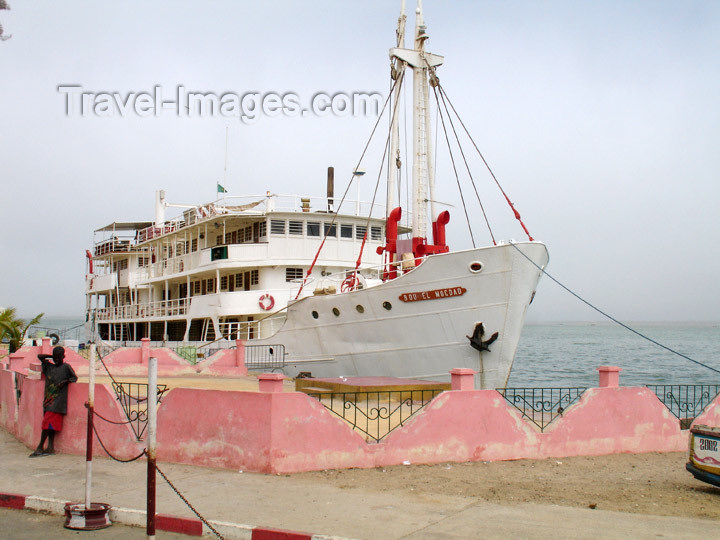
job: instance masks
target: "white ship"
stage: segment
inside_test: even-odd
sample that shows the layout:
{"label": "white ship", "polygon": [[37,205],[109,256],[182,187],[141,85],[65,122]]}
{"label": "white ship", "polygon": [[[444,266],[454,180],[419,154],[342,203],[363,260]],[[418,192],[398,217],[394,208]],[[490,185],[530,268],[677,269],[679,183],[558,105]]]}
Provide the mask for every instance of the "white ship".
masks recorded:
{"label": "white ship", "polygon": [[[350,376],[387,376],[447,380],[451,368],[466,367],[480,372],[475,383],[480,388],[502,388],[507,382],[527,309],[549,255],[544,244],[531,240],[451,252],[444,237],[450,213],[440,210],[436,202],[429,97],[440,86],[435,72],[444,58],[425,51],[427,36],[420,1],[417,6],[413,49],[404,48],[405,21],[404,2],[397,30],[397,47],[390,50],[394,85],[385,107],[391,117],[386,156],[390,156],[387,177],[386,206],[334,197],[333,168],[329,168],[327,197],[318,198],[267,194],[254,197],[223,197],[211,203],[193,206],[167,203],[164,192],[157,192],[154,222],[116,222],[97,230],[94,248],[87,252],[87,317],[96,336],[113,345],[134,345],[142,338],[150,338],[154,345],[189,348],[232,346],[241,339],[249,363],[281,370],[292,377],[306,371],[317,377]],[[413,77],[413,132],[411,213],[396,206],[403,162],[399,149],[398,105],[406,71]],[[177,218],[165,219],[168,208],[179,208]]]}

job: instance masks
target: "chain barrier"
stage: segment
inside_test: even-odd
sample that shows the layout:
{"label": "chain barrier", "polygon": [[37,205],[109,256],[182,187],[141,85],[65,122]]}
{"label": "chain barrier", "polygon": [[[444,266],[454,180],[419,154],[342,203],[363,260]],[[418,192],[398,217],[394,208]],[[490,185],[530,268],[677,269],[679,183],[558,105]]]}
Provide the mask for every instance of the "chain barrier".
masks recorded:
{"label": "chain barrier", "polygon": [[[110,420],[104,417],[97,412],[93,409],[93,414],[98,417],[102,420],[111,424],[118,425],[126,425],[132,422],[134,420],[131,420],[120,422]],[[88,407],[88,405],[86,402],[85,406]]]}
{"label": "chain barrier", "polygon": [[172,483],[157,465],[155,465],[156,470],[168,484],[171,488],[178,496],[203,523],[216,535],[219,539],[224,540],[224,537],[207,521],[179,491]]}
{"label": "chain barrier", "polygon": [[109,457],[115,461],[122,463],[129,463],[137,460],[146,454],[146,450],[144,448],[139,455],[129,459],[125,460],[118,458],[114,456],[108,451],[98,433],[95,425],[93,425],[93,431],[98,441],[105,452]]}

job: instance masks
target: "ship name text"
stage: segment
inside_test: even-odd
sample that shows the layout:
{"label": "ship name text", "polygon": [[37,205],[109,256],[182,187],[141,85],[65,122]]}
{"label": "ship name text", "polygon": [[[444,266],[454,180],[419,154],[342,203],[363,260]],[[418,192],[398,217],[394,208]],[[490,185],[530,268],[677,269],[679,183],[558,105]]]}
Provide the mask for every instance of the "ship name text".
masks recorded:
{"label": "ship name text", "polygon": [[404,293],[399,296],[399,300],[406,302],[410,302],[428,300],[438,299],[461,296],[468,291],[463,287],[449,287],[451,288],[446,288],[427,291]]}

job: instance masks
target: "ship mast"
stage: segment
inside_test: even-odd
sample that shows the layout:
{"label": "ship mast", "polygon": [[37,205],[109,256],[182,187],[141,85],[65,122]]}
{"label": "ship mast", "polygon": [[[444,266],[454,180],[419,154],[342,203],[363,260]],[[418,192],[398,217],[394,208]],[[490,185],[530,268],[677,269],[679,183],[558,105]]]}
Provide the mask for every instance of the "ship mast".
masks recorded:
{"label": "ship mast", "polygon": [[[428,200],[431,204],[432,220],[436,219],[434,208],[434,172],[432,156],[431,129],[429,113],[429,69],[443,63],[443,57],[425,51],[425,41],[428,37],[422,11],[422,1],[418,0],[415,25],[414,50],[398,47],[391,49],[390,56],[402,70],[408,64],[413,70],[413,186],[412,226],[413,244],[426,242],[428,227]],[[393,118],[395,125],[398,118]]]}
{"label": "ship mast", "polygon": [[[396,82],[393,96],[394,110],[392,117],[390,148],[387,187],[386,212],[386,219],[395,205],[395,192],[400,182],[401,163],[400,159],[399,142],[399,121],[397,112],[401,89],[401,84]],[[405,24],[407,18],[405,14],[405,0],[402,0],[400,15],[398,19],[398,25],[396,33],[397,37],[396,47],[400,48],[404,48],[405,38]],[[406,68],[406,63],[398,58],[391,55],[391,77],[393,81],[397,81]]]}

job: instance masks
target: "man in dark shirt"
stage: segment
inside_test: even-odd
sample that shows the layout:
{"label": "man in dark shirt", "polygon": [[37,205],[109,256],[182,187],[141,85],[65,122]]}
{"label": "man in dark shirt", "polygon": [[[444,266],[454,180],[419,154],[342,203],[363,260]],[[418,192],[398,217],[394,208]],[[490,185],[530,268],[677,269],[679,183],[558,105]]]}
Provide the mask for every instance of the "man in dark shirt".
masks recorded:
{"label": "man in dark shirt", "polygon": [[[67,411],[68,384],[77,381],[77,377],[72,367],[64,362],[65,351],[63,347],[58,346],[53,349],[53,355],[39,354],[38,357],[42,364],[42,371],[45,377],[45,390],[43,404],[43,415],[41,441],[37,448],[29,457],[36,457],[54,454],[54,438],[57,431],[62,431],[63,418]],[[43,449],[46,439],[48,443],[47,448]],[[53,362],[48,361],[52,358]]]}

